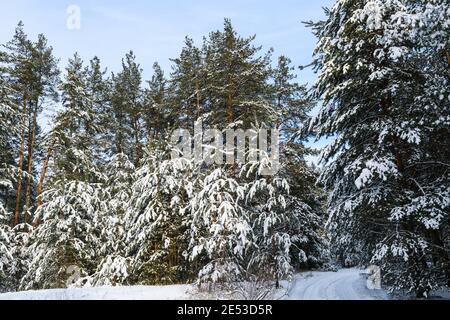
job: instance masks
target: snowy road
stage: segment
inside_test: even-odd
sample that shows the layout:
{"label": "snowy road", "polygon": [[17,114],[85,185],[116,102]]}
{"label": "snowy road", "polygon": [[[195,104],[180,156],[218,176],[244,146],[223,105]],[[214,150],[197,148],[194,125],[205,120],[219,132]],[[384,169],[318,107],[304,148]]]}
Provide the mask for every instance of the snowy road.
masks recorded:
{"label": "snowy road", "polygon": [[[285,288],[289,288],[287,299],[290,300],[383,300],[389,298],[383,290],[369,290],[366,286],[366,280],[361,274],[361,270],[355,269],[347,269],[336,272],[306,272],[297,275],[292,283],[283,285]],[[193,287],[186,285],[176,285],[174,286],[160,286],[148,287],[142,286],[126,287],[78,289],[65,289],[34,291],[4,294],[0,294],[0,300],[156,300],[160,299],[165,300],[178,300],[202,298],[191,294]]]}
{"label": "snowy road", "polygon": [[345,269],[338,272],[308,272],[297,275],[290,288],[288,295],[288,300],[384,300],[389,298],[383,290],[369,290],[366,285],[366,280],[361,274],[361,270],[357,269]]}

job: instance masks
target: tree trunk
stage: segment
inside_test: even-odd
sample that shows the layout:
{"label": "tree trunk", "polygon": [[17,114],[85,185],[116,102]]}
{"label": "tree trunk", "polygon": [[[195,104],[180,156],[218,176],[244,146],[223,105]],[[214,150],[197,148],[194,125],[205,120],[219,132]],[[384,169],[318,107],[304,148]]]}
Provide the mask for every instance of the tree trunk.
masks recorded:
{"label": "tree trunk", "polygon": [[24,222],[27,223],[28,221],[29,215],[28,213],[30,208],[31,194],[31,184],[32,180],[31,176],[32,172],[33,156],[33,152],[36,139],[37,121],[37,110],[35,110],[34,113],[33,118],[33,122],[31,136],[31,138],[29,134],[28,141],[29,146],[28,151],[28,168],[27,172],[28,174],[27,179],[26,190],[25,215]]}
{"label": "tree trunk", "polygon": [[449,288],[450,286],[450,257],[448,252],[445,247],[444,240],[443,242],[442,237],[439,231],[435,230],[431,230],[430,233],[430,238],[432,239],[432,243],[437,247],[433,251],[433,260],[434,264],[438,264],[441,262],[444,268],[444,274],[446,278],[446,283]]}
{"label": "tree trunk", "polygon": [[200,117],[202,112],[201,101],[200,88],[198,80],[196,82],[196,88],[197,106],[197,121]]}
{"label": "tree trunk", "polygon": [[277,116],[276,128],[278,131],[281,127],[283,113],[282,109],[281,100],[281,94],[279,94],[277,100],[277,104],[278,112],[281,114]]}
{"label": "tree trunk", "polygon": [[227,102],[227,107],[228,123],[231,124],[234,122],[234,118],[233,103],[233,97],[231,93],[231,91],[228,95]]}
{"label": "tree trunk", "polygon": [[25,143],[25,137],[27,118],[27,98],[25,94],[24,98],[23,111],[23,116],[21,138],[20,155],[19,159],[18,172],[19,174],[17,183],[16,198],[15,212],[14,217],[13,226],[15,226],[19,223],[20,213],[21,192],[22,190],[22,181],[24,153]]}
{"label": "tree trunk", "polygon": [[141,153],[139,131],[139,121],[136,117],[135,123],[136,129],[136,164],[136,168],[139,168],[139,166],[141,162]]}
{"label": "tree trunk", "polygon": [[136,157],[135,162],[136,168],[138,168],[140,164],[140,146],[139,125],[139,121],[137,117],[136,117],[134,121],[135,133],[135,147]]}
{"label": "tree trunk", "polygon": [[[399,137],[393,136],[391,135],[390,137],[393,144],[393,152],[396,159],[396,164],[398,169],[400,173],[404,173],[405,167],[405,166],[402,155],[401,155],[399,147],[401,144],[398,138]],[[387,117],[391,117],[389,109],[390,102],[383,99],[381,102],[381,106],[383,114]]]}
{"label": "tree trunk", "polygon": [[[53,154],[53,147],[51,147],[48,151],[41,173],[40,178],[37,189],[37,208],[41,207],[43,203],[42,196],[44,184],[49,164],[49,162]],[[34,221],[33,226],[35,229],[40,223],[40,219],[39,217]]]}

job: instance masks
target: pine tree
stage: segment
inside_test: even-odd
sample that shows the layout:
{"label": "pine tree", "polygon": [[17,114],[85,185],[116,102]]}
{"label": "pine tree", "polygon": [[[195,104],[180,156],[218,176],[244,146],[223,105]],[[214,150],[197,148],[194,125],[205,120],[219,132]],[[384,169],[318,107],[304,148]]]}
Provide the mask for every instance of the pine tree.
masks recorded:
{"label": "pine tree", "polygon": [[303,143],[305,124],[309,118],[308,114],[314,106],[314,102],[308,95],[306,87],[301,85],[296,81],[297,77],[294,73],[294,68],[290,59],[284,56],[280,56],[276,67],[273,71],[272,98],[277,117],[276,124],[281,136],[281,159],[283,166],[280,175],[289,182],[290,192],[286,199],[286,210],[290,216],[290,222],[287,228],[291,228],[290,232],[299,234],[292,241],[292,263],[296,269],[306,269],[323,267],[329,263],[329,257],[327,235],[324,227],[326,220],[324,206],[324,195],[316,184],[318,174],[307,164],[305,157],[315,154],[314,150],[305,147]]}
{"label": "pine tree", "polygon": [[193,194],[192,162],[187,159],[170,159],[170,148],[164,147],[150,151],[145,163],[136,174],[136,181],[133,186],[129,210],[126,215],[127,241],[129,245],[127,252],[132,258],[131,270],[137,283],[146,284],[166,284],[177,283],[183,280],[188,280],[192,269],[187,271],[188,263],[185,259],[184,254],[188,246],[188,232],[190,215],[184,210]]}
{"label": "pine tree", "polygon": [[113,87],[113,91],[111,95],[111,101],[114,114],[114,118],[113,131],[115,135],[115,147],[114,154],[124,153],[138,166],[140,162],[142,155],[143,111],[142,91],[141,87],[142,77],[142,71],[140,67],[136,62],[136,57],[132,51],[122,60],[122,71],[118,74],[112,76]]}
{"label": "pine tree", "polygon": [[111,87],[110,80],[106,77],[107,69],[103,70],[101,64],[99,57],[94,57],[90,62],[87,71],[87,89],[92,105],[92,111],[95,116],[94,122],[96,134],[91,136],[91,148],[95,163],[99,165],[104,165],[112,155],[110,151],[112,148],[113,138],[112,140],[113,133],[108,130],[109,124],[113,122],[113,114],[110,103],[109,94]]}
{"label": "pine tree", "polygon": [[[14,225],[17,225],[20,221],[21,210],[24,209],[25,213],[23,222],[27,223],[31,212],[33,182],[35,174],[34,169],[34,158],[38,137],[40,130],[37,119],[42,110],[44,104],[49,100],[56,100],[57,96],[56,88],[59,72],[57,66],[57,61],[53,56],[53,49],[48,46],[46,38],[40,34],[36,43],[29,40],[24,32],[22,23],[19,23],[13,39],[6,46],[7,65],[6,70],[13,84],[13,88],[17,94],[17,99],[22,107],[22,129],[20,141],[20,146],[18,152],[19,156],[17,185],[16,190],[16,203],[14,215]],[[26,202],[22,205],[22,198]],[[25,152],[27,152],[27,156],[25,159]],[[26,176],[26,181],[22,178]]]}
{"label": "pine tree", "polygon": [[0,293],[8,289],[9,281],[8,272],[9,274],[9,268],[12,263],[13,257],[11,253],[11,242],[10,238],[12,234],[8,219],[11,215],[10,208],[8,201],[12,191],[14,190],[13,183],[14,171],[12,167],[14,159],[11,151],[17,139],[18,134],[17,125],[17,115],[14,109],[14,106],[9,98],[9,91],[3,78],[3,71],[0,74],[0,161]]}
{"label": "pine tree", "polygon": [[324,268],[331,263],[330,258],[328,233],[325,228],[327,218],[325,209],[326,197],[321,187],[316,184],[318,173],[306,163],[305,156],[313,152],[298,142],[288,140],[281,145],[282,154],[281,159],[283,166],[279,175],[288,181],[290,188],[290,192],[286,199],[286,210],[291,217],[291,221],[288,228],[293,228],[291,232],[295,232],[299,235],[292,242],[292,259],[294,267],[299,270]]}
{"label": "pine tree", "polygon": [[55,154],[55,175],[58,179],[65,180],[79,180],[89,182],[96,182],[101,181],[100,173],[96,172],[96,166],[93,155],[92,146],[92,140],[100,130],[98,126],[98,115],[93,108],[93,98],[87,84],[87,69],[83,66],[83,62],[76,53],[72,60],[70,58],[65,80],[61,86],[63,92],[62,96],[62,100],[64,108],[62,112],[58,114],[55,120],[55,127],[50,136],[57,136],[59,140],[56,147],[58,150]]}
{"label": "pine tree", "polygon": [[[58,181],[44,194],[45,200],[43,204],[37,211],[42,220],[41,225],[32,233],[31,242],[28,249],[31,259],[27,274],[21,279],[21,290],[39,289],[63,288],[73,285],[82,285],[85,277],[93,274],[99,262],[98,249],[100,247],[99,236],[93,222],[97,220],[97,214],[104,211],[100,186],[80,181],[73,180],[68,182]],[[79,271],[79,277],[73,283],[69,282],[72,271]]]}
{"label": "pine tree", "polygon": [[445,53],[448,48],[448,4],[444,1],[337,1],[331,10],[326,11],[329,19],[313,26],[319,39],[315,57],[319,78],[315,88],[316,96],[323,99],[323,107],[313,126],[320,138],[337,134],[336,140],[327,147],[323,154],[326,165],[321,179],[331,193],[329,198],[330,214],[329,224],[342,259],[359,251],[357,263],[377,263],[382,267],[385,282],[395,289],[408,289],[421,297],[448,280],[448,244],[444,240],[448,235],[449,190],[448,185],[448,150],[449,104],[449,65]]}
{"label": "pine tree", "polygon": [[167,94],[168,88],[167,81],[163,71],[158,63],[153,64],[154,75],[149,83],[149,87],[145,92],[145,119],[147,135],[147,140],[150,141],[163,138],[168,134],[168,130],[174,126],[177,120],[173,110],[169,107],[167,100],[168,92]]}
{"label": "pine tree", "polygon": [[299,127],[306,122],[308,112],[311,111],[314,104],[308,97],[306,87],[300,85],[295,81],[297,77],[294,73],[295,68],[292,65],[292,61],[288,58],[284,56],[279,56],[277,67],[273,71],[272,79],[273,77],[273,103],[276,107],[277,114],[279,118],[276,121],[277,126],[288,138],[299,131]]}
{"label": "pine tree", "polygon": [[196,121],[211,110],[211,103],[208,103],[207,96],[207,82],[204,61],[205,59],[203,51],[195,46],[193,40],[187,37],[183,48],[179,58],[172,60],[173,64],[170,83],[170,93],[169,97],[171,105],[178,108],[178,116],[179,128],[188,128],[193,127]]}
{"label": "pine tree", "polygon": [[242,280],[246,276],[242,273],[246,271],[244,264],[245,259],[252,246],[252,227],[250,223],[248,213],[243,207],[242,203],[245,197],[245,186],[241,185],[234,177],[221,168],[217,168],[204,176],[199,182],[199,190],[195,193],[195,197],[191,200],[190,209],[192,213],[190,260],[203,259],[206,255],[207,263],[199,272],[199,283],[230,283]]}
{"label": "pine tree", "polygon": [[22,289],[39,288],[55,288],[68,286],[69,268],[78,268],[81,277],[87,277],[95,271],[98,263],[99,232],[95,227],[95,223],[98,219],[98,214],[105,211],[104,204],[101,200],[103,191],[99,182],[103,181],[103,175],[98,171],[92,156],[90,145],[90,140],[97,133],[96,126],[96,116],[92,108],[92,98],[89,93],[86,82],[87,70],[83,66],[83,62],[76,53],[74,58],[69,60],[65,78],[61,86],[64,109],[55,117],[55,125],[47,137],[47,143],[53,154],[52,175],[45,192],[39,196],[43,196],[42,205],[37,209],[35,220],[43,221],[32,234],[29,252],[32,258],[28,272],[24,277],[21,285]]}
{"label": "pine tree", "polygon": [[117,154],[106,167],[106,179],[104,182],[104,190],[101,201],[104,205],[103,210],[97,214],[97,221],[95,221],[95,228],[99,230],[100,236],[101,246],[98,253],[101,259],[96,271],[91,277],[89,281],[89,285],[97,286],[108,285],[122,285],[130,283],[130,276],[129,271],[131,263],[131,259],[127,254],[127,230],[125,229],[126,215],[132,194],[132,189],[134,178],[135,167],[124,154]]}
{"label": "pine tree", "polygon": [[8,283],[8,268],[12,261],[13,257],[10,251],[10,235],[11,233],[7,218],[9,214],[5,209],[3,204],[0,200],[0,292],[6,291]]}
{"label": "pine tree", "polygon": [[0,277],[1,281],[0,290],[17,290],[18,282],[26,269],[27,265],[27,259],[24,253],[29,231],[27,227],[19,226],[12,228],[10,226],[14,214],[15,204],[15,188],[14,183],[18,175],[15,153],[19,144],[21,129],[21,115],[16,100],[17,93],[12,84],[11,78],[7,73],[8,56],[4,53],[0,51],[0,151],[0,258]]}
{"label": "pine tree", "polygon": [[13,100],[13,91],[8,85],[3,73],[2,71],[0,74],[0,200],[4,204],[4,208],[8,210],[14,206],[12,205],[14,194],[12,193],[14,189],[13,184],[16,173],[16,163],[13,151],[17,145],[19,136],[19,124],[20,116],[17,111],[17,106]]}
{"label": "pine tree", "polygon": [[222,126],[226,124],[230,125],[240,121],[244,126],[248,127],[257,120],[264,119],[269,122],[274,110],[267,100],[267,82],[270,75],[270,60],[271,52],[261,54],[261,47],[255,47],[253,43],[255,36],[244,38],[240,37],[233,27],[230,20],[226,18],[223,31],[212,32],[205,41],[203,51],[205,62],[204,70],[207,82],[208,102],[213,115],[210,121],[210,126],[217,125]]}

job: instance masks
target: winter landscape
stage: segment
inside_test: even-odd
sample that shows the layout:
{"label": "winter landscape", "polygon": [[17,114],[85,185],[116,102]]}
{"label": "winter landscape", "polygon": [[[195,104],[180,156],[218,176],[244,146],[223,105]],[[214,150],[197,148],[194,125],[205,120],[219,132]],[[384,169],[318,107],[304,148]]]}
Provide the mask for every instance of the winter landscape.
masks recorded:
{"label": "winter landscape", "polygon": [[0,300],[450,300],[450,4],[448,0],[393,0],[249,1],[167,3],[81,0],[76,4],[18,0],[13,4],[2,3],[3,11],[12,13],[0,22]]}

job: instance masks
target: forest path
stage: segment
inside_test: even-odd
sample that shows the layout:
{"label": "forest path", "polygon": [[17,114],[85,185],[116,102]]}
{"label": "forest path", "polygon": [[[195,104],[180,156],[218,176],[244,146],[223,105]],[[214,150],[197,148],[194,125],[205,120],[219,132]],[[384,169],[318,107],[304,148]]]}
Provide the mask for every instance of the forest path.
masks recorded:
{"label": "forest path", "polygon": [[382,290],[371,290],[367,288],[367,280],[362,274],[362,270],[358,269],[344,269],[337,272],[309,272],[298,274],[295,278],[288,293],[288,300],[385,300],[389,299],[387,294]]}

